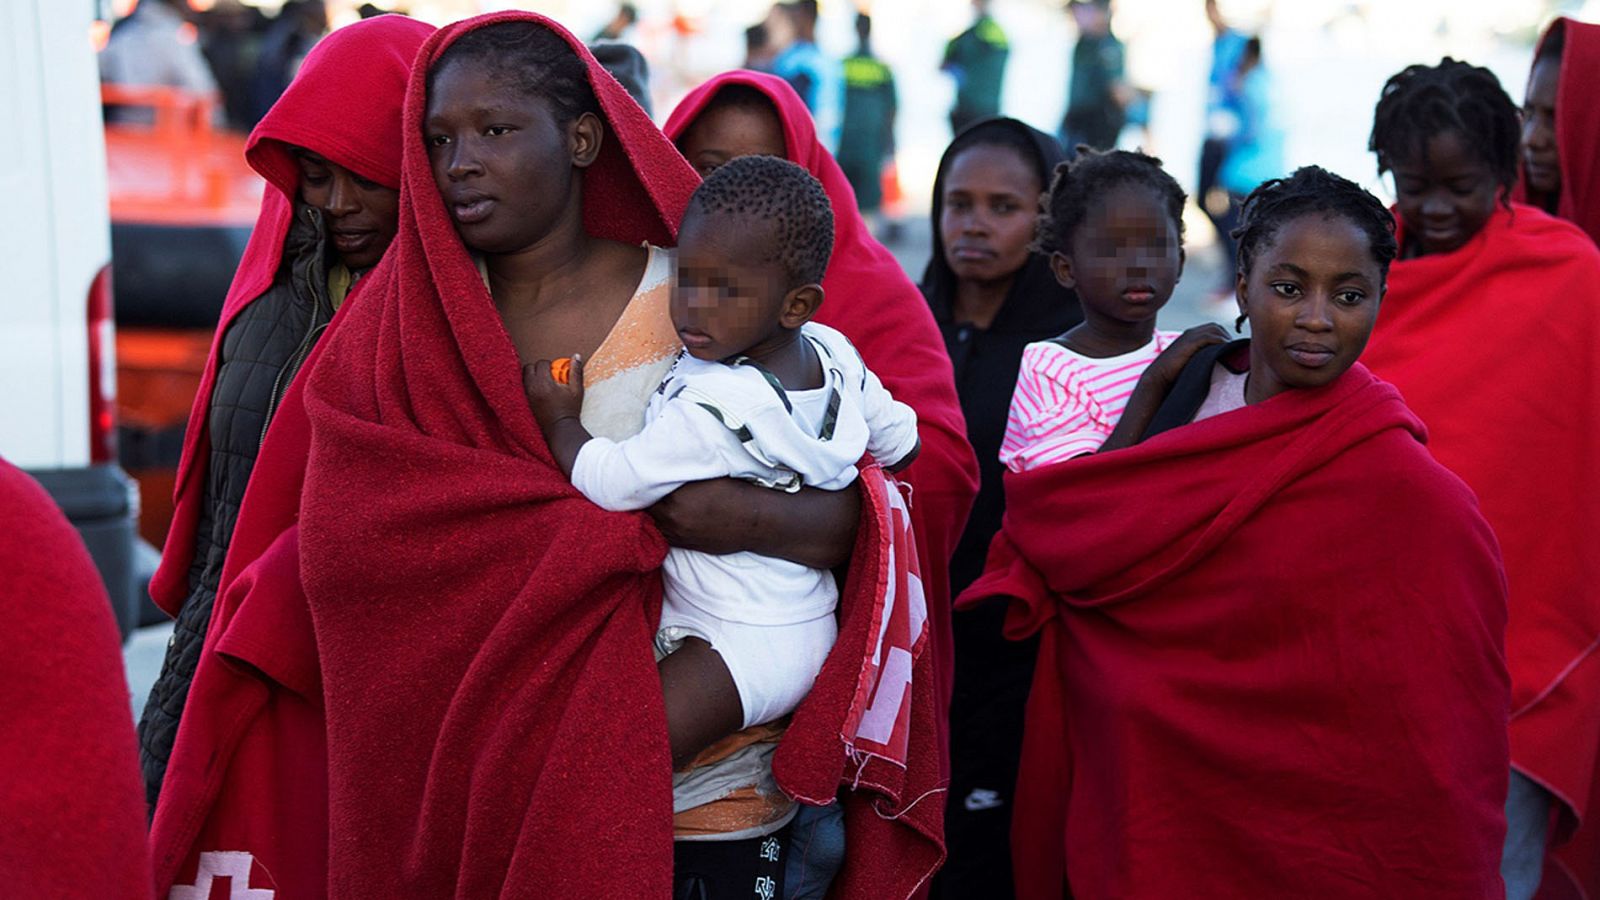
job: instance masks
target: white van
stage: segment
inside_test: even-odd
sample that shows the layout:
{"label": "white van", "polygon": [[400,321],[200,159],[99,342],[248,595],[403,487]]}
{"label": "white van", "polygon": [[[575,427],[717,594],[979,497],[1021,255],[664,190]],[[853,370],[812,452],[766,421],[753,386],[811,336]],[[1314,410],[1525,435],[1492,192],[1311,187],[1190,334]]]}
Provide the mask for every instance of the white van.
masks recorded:
{"label": "white van", "polygon": [[124,634],[136,617],[140,601],[133,571],[137,495],[129,478],[115,462],[115,371],[107,176],[97,68],[90,36],[94,9],[89,0],[5,0],[0,3],[0,120],[13,128],[10,140],[0,141],[0,196],[7,200],[0,221],[0,455],[42,482],[80,531],[103,576]]}

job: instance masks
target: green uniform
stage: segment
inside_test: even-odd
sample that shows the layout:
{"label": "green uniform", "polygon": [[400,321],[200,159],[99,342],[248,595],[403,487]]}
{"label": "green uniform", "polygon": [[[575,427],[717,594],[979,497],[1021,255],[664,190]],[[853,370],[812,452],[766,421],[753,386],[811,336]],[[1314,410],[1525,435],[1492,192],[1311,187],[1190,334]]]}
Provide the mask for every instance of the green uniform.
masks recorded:
{"label": "green uniform", "polygon": [[842,61],[845,85],[843,119],[837,160],[855,192],[859,208],[864,212],[876,211],[882,204],[881,170],[895,149],[893,133],[897,102],[893,76],[887,65],[870,54],[859,53]]}
{"label": "green uniform", "polygon": [[979,18],[973,26],[950,41],[947,46],[942,67],[953,72],[957,82],[956,101],[950,115],[953,131],[958,133],[973,122],[998,115],[1005,66],[1009,51],[1009,44],[1005,34],[992,18],[986,15]]}
{"label": "green uniform", "polygon": [[1061,130],[1063,145],[1070,153],[1079,142],[1101,150],[1114,148],[1119,134],[1126,122],[1126,113],[1114,95],[1114,88],[1124,78],[1124,52],[1122,43],[1108,32],[1104,35],[1085,35],[1079,38],[1073,53],[1068,105]]}

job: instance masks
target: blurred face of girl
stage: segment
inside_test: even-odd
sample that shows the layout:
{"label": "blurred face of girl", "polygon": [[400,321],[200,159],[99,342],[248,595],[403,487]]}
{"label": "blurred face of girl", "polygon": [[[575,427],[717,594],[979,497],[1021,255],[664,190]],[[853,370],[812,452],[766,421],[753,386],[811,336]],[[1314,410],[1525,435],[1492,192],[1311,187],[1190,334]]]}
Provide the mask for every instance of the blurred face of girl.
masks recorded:
{"label": "blurred face of girl", "polygon": [[1493,213],[1501,189],[1489,165],[1458,132],[1448,131],[1430,137],[1418,158],[1395,160],[1392,165],[1398,207],[1408,243],[1414,241],[1422,254],[1449,253],[1463,246],[1482,229]]}
{"label": "blurred face of girl", "polygon": [[1349,219],[1339,215],[1309,214],[1284,222],[1266,246],[1257,252],[1248,272],[1238,277],[1238,303],[1251,325],[1250,372],[1246,395],[1247,403],[1258,403],[1285,390],[1321,387],[1334,381],[1356,362],[1372,333],[1384,287],[1381,271],[1366,233]]}
{"label": "blurred face of girl", "polygon": [[945,260],[959,280],[991,283],[1013,278],[1028,260],[1040,195],[1044,189],[1036,169],[1012,147],[978,144],[962,150],[949,164],[944,181],[939,225]]}

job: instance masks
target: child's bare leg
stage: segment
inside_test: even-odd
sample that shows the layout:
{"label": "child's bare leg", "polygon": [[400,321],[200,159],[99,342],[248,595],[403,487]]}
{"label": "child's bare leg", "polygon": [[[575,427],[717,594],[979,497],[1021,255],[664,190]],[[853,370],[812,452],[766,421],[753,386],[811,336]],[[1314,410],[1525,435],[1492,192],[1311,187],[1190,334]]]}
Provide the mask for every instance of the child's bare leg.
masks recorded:
{"label": "child's bare leg", "polygon": [[706,748],[722,738],[739,731],[743,723],[743,708],[732,676],[720,655],[705,640],[688,636],[677,650],[661,660],[658,665],[665,701],[673,768],[679,770]]}

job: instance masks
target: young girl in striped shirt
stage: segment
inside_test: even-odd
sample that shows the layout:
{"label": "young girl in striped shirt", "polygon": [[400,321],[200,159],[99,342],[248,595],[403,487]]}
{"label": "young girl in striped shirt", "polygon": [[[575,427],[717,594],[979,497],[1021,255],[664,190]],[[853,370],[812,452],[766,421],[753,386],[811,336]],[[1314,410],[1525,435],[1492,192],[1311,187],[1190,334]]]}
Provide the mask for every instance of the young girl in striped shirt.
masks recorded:
{"label": "young girl in striped shirt", "polygon": [[1077,158],[1058,167],[1037,224],[1036,248],[1049,256],[1054,275],[1061,285],[1077,291],[1085,321],[1055,338],[1025,346],[999,459],[1012,471],[1018,472],[1097,451],[1113,429],[1143,371],[1181,335],[1156,329],[1157,313],[1169,299],[1182,271],[1184,260],[1182,211],[1187,196],[1156,158],[1137,152],[1116,150],[1100,153],[1081,148]]}

